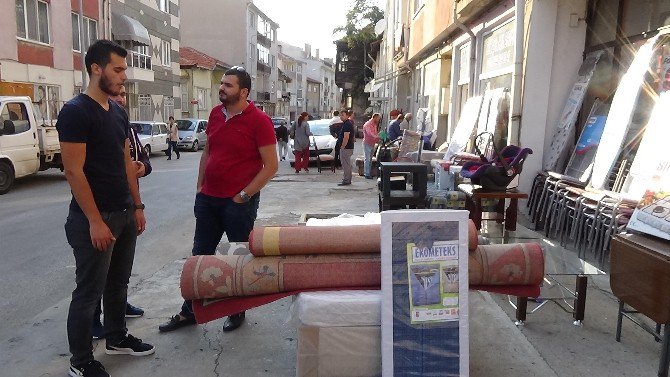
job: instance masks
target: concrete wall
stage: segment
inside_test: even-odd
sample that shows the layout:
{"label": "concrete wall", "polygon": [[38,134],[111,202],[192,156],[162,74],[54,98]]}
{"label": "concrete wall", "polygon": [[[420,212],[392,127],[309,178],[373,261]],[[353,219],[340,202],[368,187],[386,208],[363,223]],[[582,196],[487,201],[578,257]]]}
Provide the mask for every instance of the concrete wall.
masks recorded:
{"label": "concrete wall", "polygon": [[544,151],[548,150],[554,130],[570,90],[575,81],[582,58],[586,29],[584,22],[580,21],[578,27],[570,27],[570,13],[584,14],[586,0],[562,0],[558,2],[534,1],[529,16],[527,30],[529,34],[526,59],[520,138],[520,145],[534,149],[534,153],[527,160],[520,178],[520,188],[525,191],[529,190],[535,175],[541,170]]}

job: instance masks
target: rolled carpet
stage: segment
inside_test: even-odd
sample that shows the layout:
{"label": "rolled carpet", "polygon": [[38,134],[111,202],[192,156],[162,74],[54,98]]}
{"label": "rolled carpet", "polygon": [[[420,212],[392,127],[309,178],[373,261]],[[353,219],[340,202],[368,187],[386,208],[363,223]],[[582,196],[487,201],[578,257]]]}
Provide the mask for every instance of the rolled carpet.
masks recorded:
{"label": "rolled carpet", "polygon": [[[369,225],[341,226],[257,226],[252,230],[249,241],[250,252],[255,256],[320,254],[376,253],[381,253],[380,224],[371,224]],[[469,219],[469,250],[473,251],[477,246],[477,231],[473,222]]]}
{"label": "rolled carpet", "polygon": [[379,286],[381,279],[380,253],[372,254],[297,255],[290,256],[256,257],[252,255],[210,255],[189,257],[185,263],[180,282],[182,296],[186,299],[220,298],[242,296],[250,296],[306,289],[317,289],[365,286],[363,287]]}
{"label": "rolled carpet", "polygon": [[[345,287],[377,287],[381,285],[381,275],[380,254],[334,254],[332,255],[305,255],[254,257],[250,255],[210,255],[189,257],[184,266],[181,277],[181,294],[186,299],[206,299],[251,296],[309,289],[331,289]],[[469,282],[473,285],[539,285],[544,275],[544,256],[539,244],[482,245],[469,255]]]}
{"label": "rolled carpet", "polygon": [[544,255],[540,245],[536,243],[519,243],[513,244],[481,245],[469,255],[469,284],[474,285],[539,285],[544,277]]}

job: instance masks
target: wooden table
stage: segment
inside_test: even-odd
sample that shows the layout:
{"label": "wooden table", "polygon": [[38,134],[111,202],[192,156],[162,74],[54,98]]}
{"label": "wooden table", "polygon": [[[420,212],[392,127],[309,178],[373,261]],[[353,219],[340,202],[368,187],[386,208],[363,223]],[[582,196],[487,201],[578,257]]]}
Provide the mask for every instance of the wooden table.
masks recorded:
{"label": "wooden table", "polygon": [[[617,321],[616,341],[620,341],[621,336],[622,318],[626,317],[652,335],[657,340],[662,342],[661,355],[659,365],[658,376],[667,377],[670,358],[670,242],[653,237],[624,233],[614,237],[611,243],[610,266],[610,283],[613,293],[620,300]],[[641,313],[657,323],[655,331],[629,314]],[[665,324],[662,337],[660,332],[661,324]],[[636,310],[626,310],[624,305],[628,305]]]}
{"label": "wooden table", "polygon": [[[494,220],[500,223],[505,223],[505,229],[509,231],[516,231],[518,204],[518,199],[523,199],[528,198],[528,194],[519,191],[515,189],[506,191],[488,191],[481,188],[481,186],[469,184],[459,184],[458,189],[466,194],[466,207],[470,212],[470,216],[478,230],[481,229],[481,224],[482,220]],[[482,218],[482,199],[499,199],[496,209],[495,217]],[[510,203],[505,211],[505,200],[510,198]]]}

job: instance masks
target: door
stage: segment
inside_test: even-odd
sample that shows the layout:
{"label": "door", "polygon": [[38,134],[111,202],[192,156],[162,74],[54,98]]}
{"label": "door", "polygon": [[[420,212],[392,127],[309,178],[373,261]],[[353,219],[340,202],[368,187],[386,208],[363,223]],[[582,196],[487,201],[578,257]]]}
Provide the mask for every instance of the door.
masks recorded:
{"label": "door", "polygon": [[164,123],[158,123],[160,135],[159,133],[159,139],[163,140],[162,147],[162,148],[157,150],[166,150],[168,146],[167,141],[169,137],[169,133],[167,125]]}
{"label": "door", "polygon": [[39,170],[39,149],[36,131],[31,128],[31,126],[26,104],[19,102],[6,102],[0,111],[0,155],[8,156],[13,163],[16,177],[20,177],[35,173]]}
{"label": "door", "polygon": [[207,125],[207,121],[199,121],[198,124],[196,132],[197,140],[198,140],[201,147],[204,147],[207,141],[207,136],[205,132]]}

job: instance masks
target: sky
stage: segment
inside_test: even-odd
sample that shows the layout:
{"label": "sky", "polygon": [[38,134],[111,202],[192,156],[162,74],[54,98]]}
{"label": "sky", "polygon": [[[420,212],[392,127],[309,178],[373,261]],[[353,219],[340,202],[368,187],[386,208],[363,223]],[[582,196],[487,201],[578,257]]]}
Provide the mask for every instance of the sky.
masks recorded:
{"label": "sky", "polygon": [[[307,43],[312,46],[312,52],[313,56],[317,47],[320,51],[320,58],[335,58],[336,48],[333,41],[340,38],[334,37],[332,31],[337,27],[345,25],[347,12],[353,4],[353,0],[252,0],[259,9],[280,26],[277,32],[279,41],[285,42],[300,47]],[[383,9],[386,0],[369,0]]]}

